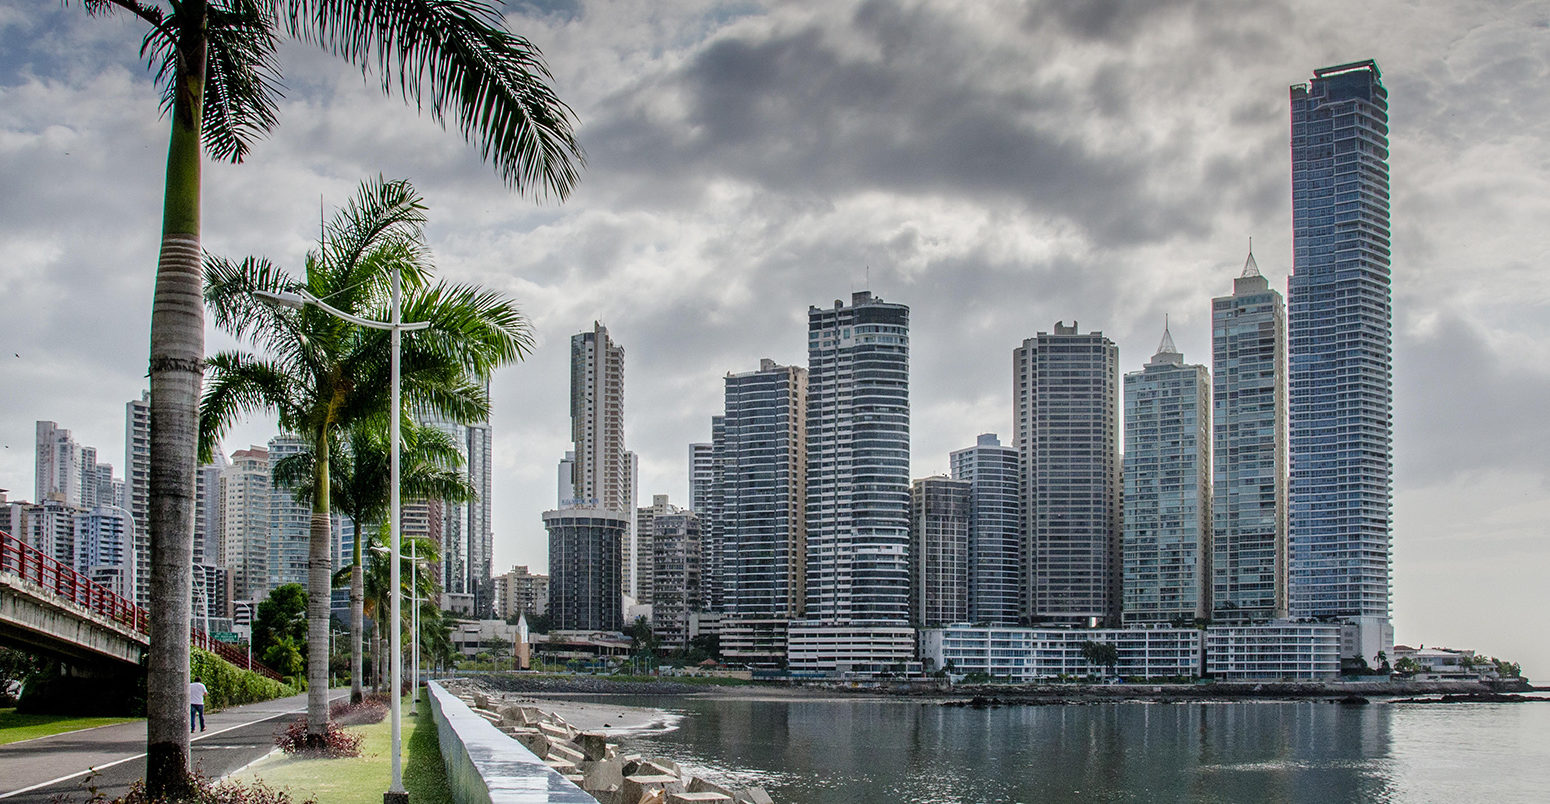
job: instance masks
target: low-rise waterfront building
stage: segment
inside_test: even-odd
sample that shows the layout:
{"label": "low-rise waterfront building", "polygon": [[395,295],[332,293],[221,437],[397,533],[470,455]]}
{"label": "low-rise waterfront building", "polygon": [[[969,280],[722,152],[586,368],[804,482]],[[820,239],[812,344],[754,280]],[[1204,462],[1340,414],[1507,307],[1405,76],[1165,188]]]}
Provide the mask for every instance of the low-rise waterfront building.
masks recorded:
{"label": "low-rise waterfront building", "polygon": [[836,623],[807,620],[790,622],[788,629],[786,651],[789,670],[794,674],[807,674],[833,676],[873,675],[887,672],[906,673],[914,653],[915,630],[906,624],[879,622]]}
{"label": "low-rise waterfront building", "polygon": [[[1201,674],[1202,631],[1192,628],[1155,627],[1114,629],[1031,628],[976,626],[964,624],[920,631],[920,652],[922,663],[928,671],[947,668],[954,675],[979,674],[1016,683],[1032,683],[1063,678],[1082,678],[1115,675],[1129,679],[1194,678]],[[1117,660],[1111,667],[1090,662],[1083,648],[1089,643],[1113,646]]]}
{"label": "low-rise waterfront building", "polygon": [[1205,630],[1206,671],[1213,679],[1231,681],[1313,681],[1333,679],[1339,674],[1343,627],[1337,623],[1297,623],[1286,621],[1274,621],[1262,625],[1235,627],[1212,627]]}

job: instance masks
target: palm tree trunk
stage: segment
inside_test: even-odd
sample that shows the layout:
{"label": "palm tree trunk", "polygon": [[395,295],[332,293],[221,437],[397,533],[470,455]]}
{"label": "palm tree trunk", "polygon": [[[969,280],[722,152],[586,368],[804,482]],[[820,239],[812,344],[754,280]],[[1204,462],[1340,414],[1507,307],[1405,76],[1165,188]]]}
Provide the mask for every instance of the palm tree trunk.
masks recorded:
{"label": "palm tree trunk", "polygon": [[149,518],[150,548],[150,642],[147,654],[147,786],[151,796],[180,796],[191,790],[189,770],[190,735],[188,731],[193,538],[199,402],[203,372],[204,328],[200,239],[201,130],[205,69],[204,20],[206,13],[204,0],[190,0],[183,10],[188,27],[181,31],[164,192],[163,231],[153,299],[149,362],[150,394]]}
{"label": "palm tree trunk", "polygon": [[329,441],[326,429],[320,428],[314,447],[314,496],[311,518],[309,553],[308,642],[309,661],[307,665],[308,699],[307,708],[308,742],[321,744],[328,722],[328,649],[332,580],[329,468]]}
{"label": "palm tree trunk", "polygon": [[364,671],[363,660],[364,596],[361,557],[362,524],[356,521],[353,526],[354,541],[350,583],[351,623],[351,674],[352,680],[351,703],[359,703],[364,697],[363,678]]}

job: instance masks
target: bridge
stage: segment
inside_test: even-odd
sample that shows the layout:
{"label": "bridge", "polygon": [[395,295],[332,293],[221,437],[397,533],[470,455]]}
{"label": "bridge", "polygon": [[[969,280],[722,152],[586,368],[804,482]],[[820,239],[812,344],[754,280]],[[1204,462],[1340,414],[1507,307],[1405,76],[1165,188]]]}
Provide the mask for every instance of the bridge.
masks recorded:
{"label": "bridge", "polygon": [[[149,645],[149,612],[4,531],[0,531],[0,642],[79,663],[114,662],[141,666],[143,654]],[[240,651],[191,626],[190,645],[213,652],[231,664],[279,680],[279,674]]]}

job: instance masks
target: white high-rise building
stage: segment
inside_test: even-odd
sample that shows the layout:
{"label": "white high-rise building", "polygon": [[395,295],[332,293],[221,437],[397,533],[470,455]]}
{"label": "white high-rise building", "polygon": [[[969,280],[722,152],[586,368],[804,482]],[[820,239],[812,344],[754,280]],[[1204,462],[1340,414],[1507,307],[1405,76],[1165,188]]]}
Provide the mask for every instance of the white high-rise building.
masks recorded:
{"label": "white high-rise building", "polygon": [[1141,371],[1127,373],[1124,378],[1125,450],[1124,463],[1123,619],[1126,625],[1185,624],[1210,617],[1212,542],[1212,503],[1210,477],[1210,377],[1204,365],[1185,364],[1166,325],[1158,350]]}
{"label": "white high-rise building", "polygon": [[913,659],[915,631],[909,625],[909,421],[909,308],[860,291],[853,294],[850,307],[837,300],[832,308],[809,307],[809,364],[807,426],[807,481],[806,620],[792,623],[788,637],[788,657],[793,670],[836,673],[870,671]]}
{"label": "white high-rise building", "polygon": [[282,434],[271,438],[268,443],[268,468],[270,473],[268,559],[268,574],[263,591],[285,584],[296,583],[307,587],[311,526],[311,507],[299,500],[291,490],[274,484],[274,471],[276,463],[290,456],[309,452],[310,448],[306,441],[296,436]]}
{"label": "white high-rise building", "polygon": [[[125,406],[124,491],[120,504],[130,512],[135,524],[135,551],[137,600],[143,602],[149,600],[150,557],[149,508],[150,428],[150,391],[143,391],[140,399],[128,401]],[[213,553],[207,555],[205,563],[213,563]]]}
{"label": "white high-rise building", "polygon": [[69,430],[62,429],[53,421],[36,421],[35,500],[40,503],[53,497],[78,507],[82,501],[81,479],[81,447],[75,442]]}
{"label": "white high-rise building", "polygon": [[604,326],[595,321],[592,330],[574,335],[571,340],[571,388],[570,407],[574,447],[572,469],[571,498],[560,500],[562,510],[572,508],[612,512],[624,515],[627,526],[620,548],[620,588],[625,594],[638,593],[637,583],[641,576],[637,565],[640,551],[636,541],[637,528],[634,519],[638,472],[635,455],[624,448],[624,349],[613,342]]}
{"label": "white high-rise building", "polygon": [[1253,625],[1288,616],[1287,484],[1288,480],[1287,359],[1286,314],[1281,295],[1272,289],[1250,253],[1230,295],[1213,299],[1213,366],[1214,496],[1213,623],[1225,626]]}
{"label": "white high-rise building", "polygon": [[263,448],[254,446],[233,452],[230,465],[223,470],[220,477],[221,534],[219,564],[231,573],[232,601],[252,601],[263,597],[271,587],[269,580],[270,489],[269,453]]}
{"label": "white high-rise building", "polygon": [[128,513],[116,507],[96,507],[90,510],[78,512],[73,516],[74,538],[74,568],[95,582],[109,588],[114,594],[133,599],[135,580],[131,563]]}
{"label": "white high-rise building", "polygon": [[1027,617],[1035,624],[1086,625],[1117,622],[1120,611],[1120,572],[1122,496],[1118,428],[1118,349],[1101,331],[1080,334],[1076,321],[1069,326],[1057,321],[1053,333],[1040,332],[1014,351],[1014,401],[1016,409],[1016,443],[1022,457]]}

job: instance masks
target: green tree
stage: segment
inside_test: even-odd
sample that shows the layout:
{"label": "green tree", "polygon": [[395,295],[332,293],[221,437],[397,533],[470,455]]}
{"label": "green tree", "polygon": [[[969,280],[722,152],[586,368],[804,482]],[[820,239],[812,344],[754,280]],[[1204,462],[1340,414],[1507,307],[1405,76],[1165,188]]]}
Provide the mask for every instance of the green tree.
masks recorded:
{"label": "green tree", "polygon": [[[353,199],[331,219],[319,250],[307,254],[302,279],[293,279],[265,259],[249,257],[238,264],[212,254],[206,261],[206,299],[216,325],[240,339],[251,339],[266,352],[263,357],[241,352],[222,352],[209,358],[211,379],[201,405],[201,453],[207,457],[225,430],[251,412],[274,412],[282,429],[310,443],[314,462],[308,584],[312,594],[307,641],[309,655],[326,656],[331,582],[331,449],[347,430],[358,423],[404,413],[389,410],[389,332],[352,324],[313,306],[294,309],[266,305],[254,294],[307,291],[342,311],[364,318],[385,320],[392,276],[399,275],[407,289],[402,320],[429,322],[428,329],[404,333],[401,363],[404,408],[453,421],[470,422],[489,416],[488,379],[495,368],[523,357],[532,346],[528,324],[512,303],[494,293],[470,286],[430,285],[429,255],[424,243],[424,206],[408,182],[379,180],[364,182]],[[308,741],[321,743],[328,719],[326,662],[308,665]]]}
{"label": "green tree", "polygon": [[1089,640],[1084,642],[1081,647],[1081,655],[1090,665],[1099,666],[1106,668],[1110,676],[1114,675],[1119,659],[1117,647],[1109,643],[1101,643]]}
{"label": "green tree", "polygon": [[[268,664],[266,657],[271,647],[277,642],[288,638],[297,646],[299,655],[304,659],[307,630],[307,615],[309,599],[308,591],[298,583],[280,585],[272,590],[267,598],[258,604],[252,626],[252,648],[255,655]],[[296,672],[287,672],[271,664],[272,669],[285,675],[294,675]]]}
{"label": "green tree", "polygon": [[[382,523],[387,515],[390,498],[390,448],[386,422],[377,418],[356,422],[339,444],[330,451],[331,509],[349,517],[353,525],[352,557],[349,569],[352,702],[359,702],[363,696],[364,589],[362,571],[363,534],[369,523]],[[447,433],[440,429],[405,422],[401,430],[400,480],[403,499],[410,501],[434,499],[455,502],[470,502],[477,493],[460,470],[464,457]],[[271,468],[276,485],[290,488],[300,501],[313,503],[316,462],[310,449],[281,459]]]}
{"label": "green tree", "polygon": [[1406,656],[1401,658],[1394,663],[1394,671],[1400,675],[1405,676],[1413,676],[1424,671],[1423,667],[1411,657]]}
{"label": "green tree", "polygon": [[0,646],[0,706],[13,705],[20,692],[20,687],[33,675],[43,669],[45,662],[42,658],[29,652]]}
{"label": "green tree", "polygon": [[151,426],[148,530],[151,538],[151,648],[148,653],[147,781],[153,796],[189,792],[189,736],[186,727],[193,531],[199,397],[205,358],[200,265],[202,166],[204,152],[221,161],[242,162],[254,143],[276,125],[281,76],[276,52],[282,36],[313,44],[379,75],[383,93],[397,92],[440,122],[451,121],[512,188],[564,199],[576,182],[583,157],[573,133],[572,113],[557,97],[538,48],[505,30],[498,9],[480,0],[403,0],[395,3],[354,0],[80,0],[88,15],[132,14],[145,28],[140,47],[154,71],[170,121],[161,233],[150,333]]}

